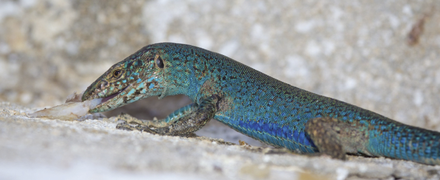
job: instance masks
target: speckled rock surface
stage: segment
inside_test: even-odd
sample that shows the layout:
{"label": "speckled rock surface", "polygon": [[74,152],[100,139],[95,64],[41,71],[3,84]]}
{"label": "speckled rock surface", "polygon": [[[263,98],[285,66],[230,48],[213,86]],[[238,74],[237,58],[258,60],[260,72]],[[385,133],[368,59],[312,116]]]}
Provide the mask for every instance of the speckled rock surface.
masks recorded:
{"label": "speckled rock surface", "polygon": [[24,107],[8,103],[0,103],[0,165],[0,179],[123,179],[130,178],[139,179],[144,178],[153,179],[157,178],[174,179],[320,179],[388,179],[399,178],[408,179],[421,178],[436,179],[440,178],[440,166],[428,166],[406,161],[394,160],[382,158],[368,158],[349,156],[349,161],[334,160],[328,157],[308,157],[274,150],[270,148],[258,148],[245,145],[234,145],[221,140],[202,137],[195,138],[162,136],[130,131],[116,130],[114,119],[88,120],[80,122],[30,118],[25,115],[33,110]]}
{"label": "speckled rock surface", "polygon": [[[82,91],[109,67],[147,44],[168,41],[191,44],[224,54],[254,68],[295,86],[357,105],[405,123],[439,131],[440,113],[440,22],[440,1],[435,0],[367,1],[257,1],[246,0],[232,1],[205,1],[199,0],[177,1],[157,0],[143,1],[139,0],[127,1],[108,0],[96,1],[75,0],[71,1],[45,0],[1,0],[0,8],[0,101],[14,103],[29,108],[39,108],[62,103],[69,94]],[[175,149],[194,148],[201,154],[206,147],[200,140],[171,137],[162,137],[114,130],[108,122],[106,133],[88,133],[84,130],[69,134],[49,134],[53,131],[61,132],[91,126],[102,121],[70,122],[54,121],[20,118],[10,115],[2,117],[0,137],[2,141],[17,142],[7,145],[0,143],[0,163],[7,168],[11,162],[19,167],[27,162],[35,163],[24,168],[38,167],[43,163],[49,167],[67,164],[59,170],[68,174],[81,170],[82,166],[72,165],[73,159],[106,158],[115,154],[105,154],[94,157],[86,155],[89,150],[76,151],[75,148],[97,148],[96,152],[116,152],[118,148],[110,146],[128,138],[130,143],[150,142],[155,138],[166,139],[172,161],[183,160],[173,153]],[[161,117],[190,102],[185,96],[177,96],[161,101],[151,98],[118,110],[107,115],[111,116],[123,111],[142,118]],[[142,178],[146,173],[160,176],[166,172],[174,172],[167,160],[156,159],[136,167]],[[263,160],[266,155],[251,152],[250,159],[260,157],[257,161],[219,156],[220,162],[239,163],[250,163],[250,167],[265,168],[273,165]],[[235,143],[244,136],[230,135],[231,131],[213,124],[202,131],[217,131],[211,137],[230,139]],[[103,145],[105,149],[76,141],[74,137],[95,136],[109,139],[109,144]],[[218,145],[218,151],[225,150],[234,157],[241,157],[248,153],[239,147]],[[191,171],[181,170],[177,172],[197,178],[212,172],[197,169],[204,166],[187,166],[197,170]],[[401,173],[417,171],[411,167],[420,165],[391,166],[393,170]],[[315,158],[311,158],[282,155],[281,159],[297,160],[313,163]],[[223,169],[214,171],[221,178],[231,176]],[[53,155],[65,151],[72,157],[63,160],[64,155]],[[333,166],[346,163],[326,159]],[[142,154],[145,161],[158,156]],[[97,166],[107,163],[96,159]],[[130,156],[134,159],[139,158],[140,153]],[[160,164],[157,169],[151,168],[153,164]],[[31,157],[38,157],[45,161],[37,161]],[[107,164],[113,170],[121,168]],[[362,159],[358,163],[372,163]],[[60,141],[66,143],[57,149]],[[182,143],[187,145],[172,147],[176,144]],[[434,172],[427,170],[419,170],[425,173]],[[384,159],[388,164],[396,162]],[[184,166],[181,161],[175,167]],[[112,171],[104,168],[104,174]],[[274,170],[269,168],[271,178]],[[117,165],[117,160],[108,160]],[[200,157],[193,154],[187,157]],[[50,138],[54,136],[66,139]],[[96,164],[87,164],[91,168]],[[331,174],[338,174],[330,170]]]}

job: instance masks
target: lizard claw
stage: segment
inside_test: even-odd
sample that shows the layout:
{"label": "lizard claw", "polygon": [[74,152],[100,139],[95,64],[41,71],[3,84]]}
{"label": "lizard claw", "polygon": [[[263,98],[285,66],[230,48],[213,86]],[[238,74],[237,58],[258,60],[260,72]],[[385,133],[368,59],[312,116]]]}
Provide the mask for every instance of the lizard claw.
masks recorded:
{"label": "lizard claw", "polygon": [[126,122],[124,121],[121,122],[116,125],[116,129],[126,130],[130,131],[134,130],[138,130],[137,128],[132,126]]}
{"label": "lizard claw", "polygon": [[123,113],[117,116],[117,121],[118,123],[116,127],[117,129],[133,131],[131,130],[137,130],[143,132],[152,132],[148,124],[149,121],[147,120],[140,120],[128,114]]}

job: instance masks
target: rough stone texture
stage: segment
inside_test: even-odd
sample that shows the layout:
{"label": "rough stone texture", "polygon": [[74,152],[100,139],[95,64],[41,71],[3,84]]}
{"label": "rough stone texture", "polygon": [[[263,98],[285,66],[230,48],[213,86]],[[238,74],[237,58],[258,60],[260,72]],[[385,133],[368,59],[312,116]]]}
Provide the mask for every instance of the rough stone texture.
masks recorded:
{"label": "rough stone texture", "polygon": [[[405,123],[439,131],[440,113],[440,25],[439,0],[330,1],[307,0],[303,1],[254,1],[250,0],[218,1],[191,0],[187,1],[134,0],[130,1],[105,0],[97,1],[76,0],[70,1],[46,0],[1,0],[0,8],[0,101],[12,102],[30,108],[51,106],[62,103],[68,94],[82,91],[109,67],[147,44],[168,41],[192,44],[221,53],[295,86],[360,106]],[[411,163],[393,166],[397,162],[386,159],[354,159],[355,163],[290,155],[266,155],[259,153],[250,153],[237,146],[218,145],[211,147],[208,142],[192,139],[156,136],[115,130],[112,123],[104,121],[68,122],[30,119],[9,115],[0,118],[0,166],[27,170],[46,164],[41,168],[58,167],[62,175],[103,166],[99,174],[120,173],[112,177],[124,176],[134,168],[140,178],[147,175],[166,176],[165,172],[174,172],[200,179],[213,172],[220,177],[237,177],[237,172],[251,174],[257,169],[261,177],[274,177],[295,172],[297,178],[304,178],[298,169],[304,168],[313,172],[329,165],[323,174],[338,174],[337,166],[348,166],[352,163],[378,171],[383,170],[379,165],[390,166],[392,172],[383,177],[399,176],[403,174],[416,172],[427,175],[438,172],[428,170],[432,167]],[[176,96],[160,102],[153,98],[119,110],[144,118],[161,117],[189,102],[184,96]],[[202,130],[207,131],[217,130],[216,137],[230,136],[230,130],[218,130],[216,124]],[[149,146],[148,150],[131,154],[125,146]],[[243,138],[234,135],[233,142]],[[407,38],[412,33],[416,40]],[[153,153],[161,154],[166,157],[161,158]],[[95,173],[89,171],[90,180]],[[90,132],[96,125],[99,130]],[[125,153],[129,160],[122,160]],[[138,158],[145,162],[134,161]],[[83,137],[85,142],[77,140]]]}
{"label": "rough stone texture", "polygon": [[367,158],[350,156],[347,161],[334,160],[328,157],[308,157],[274,150],[270,148],[258,148],[245,145],[232,145],[221,140],[202,137],[195,138],[162,136],[130,131],[115,130],[114,118],[98,120],[74,121],[67,121],[31,118],[25,115],[33,110],[21,106],[8,103],[0,103],[0,165],[0,179],[123,179],[130,178],[139,179],[144,178],[153,179],[157,178],[174,179],[300,179],[386,179],[400,178],[407,179],[421,178],[436,179],[440,178],[440,166],[427,166],[407,161],[393,160],[382,158]]}

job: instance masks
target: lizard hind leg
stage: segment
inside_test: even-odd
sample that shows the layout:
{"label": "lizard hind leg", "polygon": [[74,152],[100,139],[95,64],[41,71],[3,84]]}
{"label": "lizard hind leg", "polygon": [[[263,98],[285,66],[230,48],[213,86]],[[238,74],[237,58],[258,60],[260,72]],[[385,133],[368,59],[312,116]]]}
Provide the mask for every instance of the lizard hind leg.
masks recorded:
{"label": "lizard hind leg", "polygon": [[200,104],[196,104],[194,103],[181,108],[177,110],[164,119],[148,121],[149,120],[140,120],[130,116],[131,115],[123,114],[118,116],[118,119],[122,121],[122,123],[119,123],[116,127],[117,129],[130,130],[136,130],[143,131],[155,134],[166,135],[177,135],[175,136],[183,135],[181,136],[189,135],[203,127],[211,118],[213,118],[217,110],[217,103],[220,96],[214,95],[202,100]]}
{"label": "lizard hind leg", "polygon": [[312,119],[306,123],[305,128],[306,133],[307,133],[317,147],[320,153],[328,155],[332,157],[332,158],[344,160],[346,159],[346,153],[364,153],[368,154],[366,150],[366,145],[368,140],[368,136],[367,132],[360,126],[364,126],[356,123],[351,123],[345,122],[335,118],[323,117]]}

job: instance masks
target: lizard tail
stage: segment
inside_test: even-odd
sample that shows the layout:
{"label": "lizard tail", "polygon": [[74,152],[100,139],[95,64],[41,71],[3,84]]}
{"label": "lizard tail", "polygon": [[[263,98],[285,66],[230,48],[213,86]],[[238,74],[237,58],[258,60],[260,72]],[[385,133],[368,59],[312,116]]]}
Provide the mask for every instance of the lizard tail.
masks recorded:
{"label": "lizard tail", "polygon": [[370,129],[368,150],[372,155],[389,157],[392,158],[408,160],[431,165],[440,165],[440,133],[433,131],[420,128],[399,123],[389,123],[388,125],[376,126]]}

